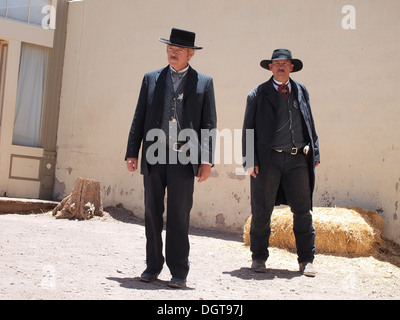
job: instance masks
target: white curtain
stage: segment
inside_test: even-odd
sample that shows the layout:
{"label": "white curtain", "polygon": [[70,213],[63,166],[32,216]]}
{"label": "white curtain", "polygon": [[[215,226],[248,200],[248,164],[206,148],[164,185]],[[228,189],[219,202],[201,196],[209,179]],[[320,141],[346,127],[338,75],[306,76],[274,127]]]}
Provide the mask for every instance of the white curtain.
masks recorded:
{"label": "white curtain", "polygon": [[21,57],[18,84],[17,98],[14,125],[13,144],[27,146],[40,147],[40,129],[42,109],[43,93],[47,55],[47,49],[29,44],[23,43],[21,50]]}

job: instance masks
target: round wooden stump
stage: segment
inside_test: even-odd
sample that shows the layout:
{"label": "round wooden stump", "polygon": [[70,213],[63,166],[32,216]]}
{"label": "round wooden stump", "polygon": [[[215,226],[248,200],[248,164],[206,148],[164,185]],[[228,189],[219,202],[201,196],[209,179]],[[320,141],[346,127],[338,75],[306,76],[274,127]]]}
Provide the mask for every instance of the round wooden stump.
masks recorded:
{"label": "round wooden stump", "polygon": [[103,207],[100,192],[100,182],[95,180],[78,177],[75,181],[74,186],[70,195],[63,199],[57,207],[53,209],[53,215],[58,219],[72,219],[87,220],[92,218],[95,216],[103,216]]}

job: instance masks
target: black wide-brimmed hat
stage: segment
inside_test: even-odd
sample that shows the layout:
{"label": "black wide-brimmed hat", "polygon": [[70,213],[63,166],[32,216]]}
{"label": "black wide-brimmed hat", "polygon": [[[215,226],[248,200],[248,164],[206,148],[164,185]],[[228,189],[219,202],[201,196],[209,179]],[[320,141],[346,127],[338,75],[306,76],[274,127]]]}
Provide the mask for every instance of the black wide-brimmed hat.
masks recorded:
{"label": "black wide-brimmed hat", "polygon": [[169,40],[163,38],[159,38],[159,41],[170,45],[187,48],[198,50],[202,49],[202,47],[198,47],[194,45],[195,41],[195,33],[193,32],[188,31],[174,28],[172,28]]}
{"label": "black wide-brimmed hat", "polygon": [[291,51],[287,49],[275,49],[270,60],[262,60],[260,63],[261,67],[270,70],[269,65],[272,61],[281,60],[290,60],[294,66],[292,72],[296,72],[301,70],[303,68],[303,64],[301,60],[297,59],[293,59]]}

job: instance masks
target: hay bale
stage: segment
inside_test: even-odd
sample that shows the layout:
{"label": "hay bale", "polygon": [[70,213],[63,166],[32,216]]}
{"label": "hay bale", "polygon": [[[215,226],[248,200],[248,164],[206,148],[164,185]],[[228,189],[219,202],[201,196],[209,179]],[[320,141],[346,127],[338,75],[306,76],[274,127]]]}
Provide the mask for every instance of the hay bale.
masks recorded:
{"label": "hay bale", "polygon": [[[313,219],[313,223],[316,233],[316,237],[315,241],[318,253],[347,254],[363,256],[372,254],[376,245],[382,242],[381,234],[383,226],[383,220],[377,212],[364,209],[357,207],[351,209],[345,208],[334,208],[316,207],[312,213]],[[296,248],[293,230],[293,215],[289,208],[274,209],[271,219],[271,229],[270,246],[275,247],[291,249]],[[246,245],[250,245],[250,235],[251,215],[247,220],[244,229],[243,238]]]}

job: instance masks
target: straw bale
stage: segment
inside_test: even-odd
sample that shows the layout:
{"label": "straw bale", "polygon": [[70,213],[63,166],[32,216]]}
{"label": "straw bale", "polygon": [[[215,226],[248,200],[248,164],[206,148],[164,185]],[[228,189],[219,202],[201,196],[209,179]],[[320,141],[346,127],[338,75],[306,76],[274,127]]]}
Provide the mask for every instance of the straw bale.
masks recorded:
{"label": "straw bale", "polygon": [[[313,223],[316,233],[316,237],[315,242],[318,253],[345,254],[363,256],[372,254],[375,249],[382,241],[381,233],[383,226],[383,220],[377,212],[364,209],[359,207],[350,208],[341,208],[315,207],[312,213],[313,219]],[[271,229],[270,246],[282,248],[292,249],[296,248],[293,230],[293,215],[288,207],[275,209],[271,218]],[[247,220],[244,229],[243,238],[246,245],[250,245],[250,235],[251,215]]]}

